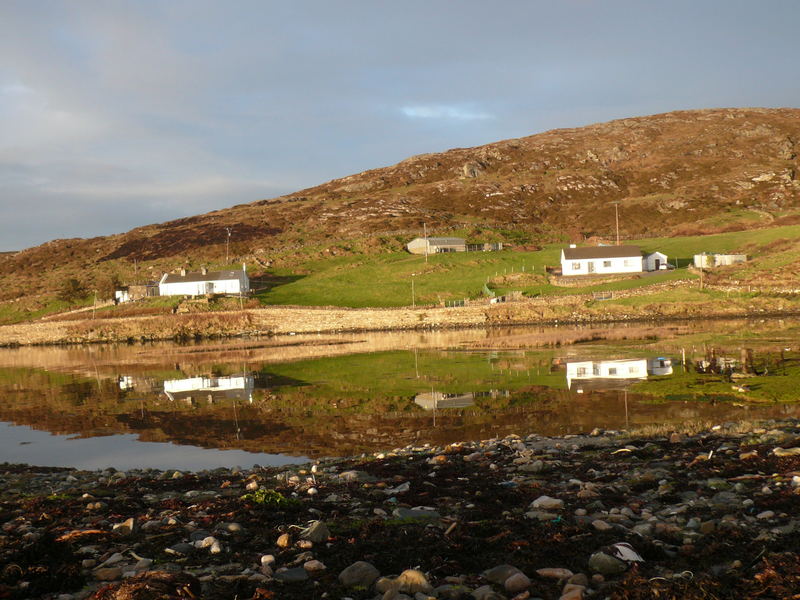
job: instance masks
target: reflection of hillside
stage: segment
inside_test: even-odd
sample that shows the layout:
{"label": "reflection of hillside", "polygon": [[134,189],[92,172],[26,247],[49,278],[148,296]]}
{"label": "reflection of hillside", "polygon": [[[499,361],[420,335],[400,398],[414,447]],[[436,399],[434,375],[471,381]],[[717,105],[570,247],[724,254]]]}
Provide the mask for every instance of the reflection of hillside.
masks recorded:
{"label": "reflection of hillside", "polygon": [[256,452],[315,457],[378,451],[412,444],[429,443],[444,444],[466,439],[480,439],[535,431],[547,435],[587,431],[596,427],[613,429],[655,423],[676,423],[691,419],[719,422],[755,417],[772,418],[800,415],[800,406],[781,405],[748,410],[727,404],[685,403],[643,404],[632,394],[628,394],[627,415],[625,403],[618,392],[597,392],[589,398],[574,397],[565,391],[539,389],[534,396],[503,406],[498,404],[487,410],[471,407],[439,412],[434,423],[432,414],[421,410],[389,410],[366,413],[350,411],[316,411],[303,406],[293,408],[271,406],[269,400],[258,400],[251,405],[237,401],[191,407],[180,404],[138,400],[119,401],[117,413],[98,411],[91,401],[67,411],[62,402],[15,402],[14,398],[0,406],[1,420],[62,434],[84,437],[125,433],[137,435],[143,441],[169,442],[206,448],[238,449]]}

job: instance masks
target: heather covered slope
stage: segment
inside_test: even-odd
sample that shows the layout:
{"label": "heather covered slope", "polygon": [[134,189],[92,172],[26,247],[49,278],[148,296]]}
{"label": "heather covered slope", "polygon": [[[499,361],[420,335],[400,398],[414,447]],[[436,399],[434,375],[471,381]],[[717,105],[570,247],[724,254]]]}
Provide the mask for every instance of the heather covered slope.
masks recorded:
{"label": "heather covered slope", "polygon": [[502,240],[520,244],[573,240],[595,235],[608,236],[614,229],[614,202],[619,202],[621,235],[627,237],[693,234],[766,227],[794,222],[800,212],[800,182],[797,178],[800,109],[718,109],[676,112],[615,121],[574,129],[563,129],[477,147],[413,157],[389,167],[367,171],[292,194],[160,224],[136,228],[124,234],[88,239],[57,240],[13,255],[0,256],[0,302],[38,296],[44,303],[67,277],[78,278],[92,289],[115,275],[124,281],[158,276],[162,270],[225,262],[227,234],[231,227],[229,257],[234,261],[246,260],[257,270],[273,266],[291,267],[313,257],[398,250],[404,241],[420,232],[424,222],[432,234],[457,231],[476,240]]}

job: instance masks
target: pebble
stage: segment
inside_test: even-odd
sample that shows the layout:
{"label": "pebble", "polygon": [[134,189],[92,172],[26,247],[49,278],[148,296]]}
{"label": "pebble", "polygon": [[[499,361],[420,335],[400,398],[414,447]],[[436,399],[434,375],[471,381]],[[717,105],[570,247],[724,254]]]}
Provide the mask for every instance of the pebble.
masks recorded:
{"label": "pebble", "polygon": [[363,561],[357,561],[346,568],[339,574],[338,579],[342,585],[349,588],[356,587],[369,587],[380,576],[380,572],[370,563]]}

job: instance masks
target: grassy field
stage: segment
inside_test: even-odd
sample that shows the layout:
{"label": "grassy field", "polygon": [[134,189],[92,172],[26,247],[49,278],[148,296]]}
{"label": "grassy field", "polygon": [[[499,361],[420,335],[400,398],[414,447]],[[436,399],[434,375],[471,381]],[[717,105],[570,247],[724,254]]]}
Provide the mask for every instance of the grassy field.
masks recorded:
{"label": "grassy field", "polygon": [[558,266],[562,244],[548,246],[537,252],[454,253],[430,255],[426,263],[425,257],[399,252],[386,254],[340,257],[303,263],[298,270],[275,272],[287,282],[274,285],[256,295],[261,303],[267,305],[323,305],[351,307],[386,307],[431,304],[480,296],[485,285],[499,295],[514,290],[530,295],[567,295],[601,291],[630,289],[675,280],[696,278],[686,268],[694,254],[704,252],[744,252],[752,256],[782,240],[791,240],[800,236],[800,226],[783,227],[700,236],[639,240],[635,242],[647,253],[658,250],[667,254],[671,263],[677,263],[680,268],[646,277],[590,286],[570,288],[551,286],[545,278],[545,266]]}

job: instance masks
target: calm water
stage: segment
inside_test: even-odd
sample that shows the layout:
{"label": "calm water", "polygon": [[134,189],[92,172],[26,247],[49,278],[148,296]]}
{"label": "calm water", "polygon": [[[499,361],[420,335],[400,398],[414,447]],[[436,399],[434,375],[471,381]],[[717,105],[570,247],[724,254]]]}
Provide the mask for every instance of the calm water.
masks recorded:
{"label": "calm water", "polygon": [[0,461],[87,468],[138,467],[193,469],[223,466],[279,465],[319,457],[372,452],[412,444],[448,442],[536,432],[550,435],[691,421],[720,422],[799,415],[800,361],[797,320],[666,324],[660,327],[545,328],[454,332],[300,337],[187,345],[162,345],[0,349]]}

